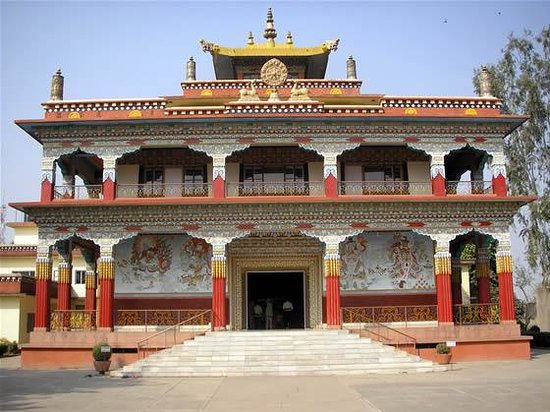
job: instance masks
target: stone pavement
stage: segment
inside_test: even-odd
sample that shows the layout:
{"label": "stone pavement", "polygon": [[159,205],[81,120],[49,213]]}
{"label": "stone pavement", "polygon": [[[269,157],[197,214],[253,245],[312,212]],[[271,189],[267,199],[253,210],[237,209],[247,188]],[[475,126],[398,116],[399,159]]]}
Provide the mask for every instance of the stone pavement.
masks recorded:
{"label": "stone pavement", "polygon": [[271,377],[191,378],[159,378],[123,379],[98,376],[90,370],[57,370],[53,371],[23,370],[18,368],[18,358],[5,358],[0,360],[0,411],[34,410],[39,411],[209,411],[240,411],[244,412],[285,411],[315,412],[332,411],[344,412],[363,411],[403,412],[428,411],[505,411],[550,412],[550,350],[535,350],[531,361],[474,362],[457,364],[452,371],[440,373],[322,377]]}

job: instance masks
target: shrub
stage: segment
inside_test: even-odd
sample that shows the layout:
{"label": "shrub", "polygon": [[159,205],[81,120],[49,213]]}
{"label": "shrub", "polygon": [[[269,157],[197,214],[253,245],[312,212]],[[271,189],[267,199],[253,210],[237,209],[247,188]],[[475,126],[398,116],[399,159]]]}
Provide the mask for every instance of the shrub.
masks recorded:
{"label": "shrub", "polygon": [[0,356],[2,356],[6,354],[15,354],[19,353],[19,349],[17,341],[9,341],[8,339],[4,338],[0,338]]}
{"label": "shrub", "polygon": [[[101,342],[94,345],[92,352],[93,352],[93,359],[96,361],[106,361],[110,360],[112,353],[112,349],[110,345],[105,342]],[[106,351],[102,351],[102,348],[107,348],[110,350]]]}
{"label": "shrub", "polygon": [[451,348],[445,343],[438,343],[436,346],[436,352],[439,354],[448,354],[451,352]]}

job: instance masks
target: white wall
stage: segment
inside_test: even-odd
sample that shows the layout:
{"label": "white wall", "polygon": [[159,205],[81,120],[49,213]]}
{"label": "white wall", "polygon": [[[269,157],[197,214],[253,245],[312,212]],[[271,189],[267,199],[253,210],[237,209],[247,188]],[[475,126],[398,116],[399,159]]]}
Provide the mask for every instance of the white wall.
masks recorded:
{"label": "white wall", "polygon": [[238,185],[239,181],[240,167],[239,163],[226,163],[226,167],[225,171],[226,175],[227,191],[227,196],[238,196]]}
{"label": "white wall", "polygon": [[19,341],[20,337],[20,296],[0,296],[0,337],[4,337],[11,341]]}
{"label": "white wall", "polygon": [[324,185],[323,166],[323,162],[308,162],[308,169],[309,181],[314,183],[310,191],[310,196],[322,196],[324,193]]}
{"label": "white wall", "polygon": [[408,161],[407,166],[408,178],[409,182],[422,182],[427,184],[419,186],[413,185],[410,186],[410,194],[431,194],[431,186],[427,183],[431,183],[430,170],[430,161]]}
{"label": "white wall", "polygon": [[[136,185],[139,183],[139,165],[118,165],[116,171],[116,181],[117,185]],[[135,188],[131,188],[121,189],[117,192],[117,197],[137,197],[137,186]]]}

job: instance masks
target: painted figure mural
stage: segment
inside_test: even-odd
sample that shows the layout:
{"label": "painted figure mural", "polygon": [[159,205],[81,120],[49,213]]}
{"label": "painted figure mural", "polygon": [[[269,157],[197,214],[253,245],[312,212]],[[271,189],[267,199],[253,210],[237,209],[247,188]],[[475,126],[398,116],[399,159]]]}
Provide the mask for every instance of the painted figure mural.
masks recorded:
{"label": "painted figure mural", "polygon": [[203,240],[184,235],[143,235],[120,242],[116,251],[116,264],[117,276],[115,280],[115,290],[116,294],[125,293],[176,293],[199,292],[207,293],[211,291],[210,246]]}
{"label": "painted figure mural", "polygon": [[371,233],[363,233],[350,238],[343,242],[340,249],[342,266],[341,286],[343,290],[390,289],[427,289],[434,288],[433,261],[433,243],[429,238],[410,232],[373,232]]}

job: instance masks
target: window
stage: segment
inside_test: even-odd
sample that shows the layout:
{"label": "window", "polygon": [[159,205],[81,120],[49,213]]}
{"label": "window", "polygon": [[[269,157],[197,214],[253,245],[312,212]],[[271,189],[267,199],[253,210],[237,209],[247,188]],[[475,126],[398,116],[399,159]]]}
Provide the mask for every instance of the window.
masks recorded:
{"label": "window", "polygon": [[163,197],[164,179],[164,167],[142,167],[140,175],[140,190],[138,194],[139,197]]}
{"label": "window", "polygon": [[29,271],[12,271],[13,274],[19,274],[23,276],[34,277],[35,277],[35,271],[33,270]]}
{"label": "window", "polygon": [[86,272],[85,270],[76,270],[75,273],[75,284],[85,284],[85,280]]}
{"label": "window", "polygon": [[307,165],[301,164],[297,165],[268,166],[260,165],[242,165],[241,180],[243,184],[241,188],[241,195],[303,195],[308,194],[308,185],[305,183],[308,181],[307,170]]}
{"label": "window", "polygon": [[184,184],[182,196],[207,196],[208,194],[207,179],[206,166],[198,166],[196,167],[188,167],[184,168],[183,173],[183,178]]}

